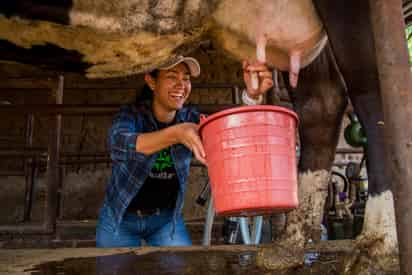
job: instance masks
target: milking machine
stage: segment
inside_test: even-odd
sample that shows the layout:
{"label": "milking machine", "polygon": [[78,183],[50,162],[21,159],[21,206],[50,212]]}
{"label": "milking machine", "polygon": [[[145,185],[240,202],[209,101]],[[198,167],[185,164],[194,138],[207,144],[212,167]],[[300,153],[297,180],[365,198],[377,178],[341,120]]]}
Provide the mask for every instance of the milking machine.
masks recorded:
{"label": "milking machine", "polygon": [[[368,196],[368,182],[364,166],[366,159],[366,155],[364,155],[360,163],[350,162],[346,165],[344,172],[334,170],[332,174],[328,189],[328,197],[325,212],[325,222],[328,233],[328,238],[332,240],[341,239],[353,239],[361,232],[365,213],[365,207]],[[353,147],[361,147],[365,150],[367,146],[367,139],[360,123],[355,114],[351,113],[348,116],[351,122],[344,130],[344,137],[346,142]]]}
{"label": "milking machine", "polygon": [[325,221],[328,232],[328,238],[332,240],[343,239],[353,239],[361,232],[364,216],[365,207],[368,194],[368,184],[367,179],[361,172],[361,164],[352,162],[347,164],[344,175],[342,172],[333,171],[331,180],[329,184],[325,215]]}

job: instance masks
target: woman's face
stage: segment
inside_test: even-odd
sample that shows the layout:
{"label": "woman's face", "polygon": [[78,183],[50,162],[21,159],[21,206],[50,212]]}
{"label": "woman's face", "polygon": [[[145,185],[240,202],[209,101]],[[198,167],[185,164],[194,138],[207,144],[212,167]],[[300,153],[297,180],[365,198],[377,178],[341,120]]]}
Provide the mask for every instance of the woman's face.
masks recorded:
{"label": "woman's face", "polygon": [[160,70],[156,79],[154,79],[154,90],[153,88],[154,96],[154,102],[166,110],[164,111],[175,111],[183,107],[183,105],[189,96],[191,91],[190,73],[187,67],[184,63],[180,63],[175,66],[167,70]]}

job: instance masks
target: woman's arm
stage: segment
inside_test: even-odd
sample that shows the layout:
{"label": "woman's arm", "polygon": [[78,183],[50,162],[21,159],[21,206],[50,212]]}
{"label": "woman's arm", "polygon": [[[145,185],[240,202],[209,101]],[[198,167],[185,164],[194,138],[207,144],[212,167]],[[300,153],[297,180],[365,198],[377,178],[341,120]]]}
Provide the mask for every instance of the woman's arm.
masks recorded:
{"label": "woman's arm", "polygon": [[183,144],[191,150],[194,154],[197,159],[202,163],[206,165],[205,152],[198,133],[199,125],[192,123],[182,123],[180,124],[174,125],[158,131],[140,134],[136,139],[136,151],[144,154],[149,155],[159,151],[172,145],[177,143]]}

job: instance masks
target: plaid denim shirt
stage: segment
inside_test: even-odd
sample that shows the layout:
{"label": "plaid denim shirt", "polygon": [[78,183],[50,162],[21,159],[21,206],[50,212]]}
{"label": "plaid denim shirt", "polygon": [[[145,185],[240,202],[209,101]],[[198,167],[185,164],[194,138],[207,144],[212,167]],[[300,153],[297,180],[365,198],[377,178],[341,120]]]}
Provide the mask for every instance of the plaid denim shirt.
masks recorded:
{"label": "plaid denim shirt", "polygon": [[[109,131],[109,145],[112,162],[112,173],[106,191],[105,201],[103,207],[108,207],[109,212],[113,220],[115,228],[118,228],[126,209],[131,201],[139,191],[152,168],[159,153],[147,155],[136,151],[136,140],[140,134],[158,130],[151,108],[151,102],[147,101],[139,105],[125,105],[121,107],[119,112],[115,115],[111,129]],[[174,212],[174,221],[181,212],[183,207],[186,181],[189,173],[190,163],[192,156],[192,152],[185,146],[181,144],[176,144],[171,146],[171,156],[174,162],[175,167],[180,186]],[[199,113],[192,108],[184,107],[176,112],[176,116],[175,123],[190,122],[199,123]]]}

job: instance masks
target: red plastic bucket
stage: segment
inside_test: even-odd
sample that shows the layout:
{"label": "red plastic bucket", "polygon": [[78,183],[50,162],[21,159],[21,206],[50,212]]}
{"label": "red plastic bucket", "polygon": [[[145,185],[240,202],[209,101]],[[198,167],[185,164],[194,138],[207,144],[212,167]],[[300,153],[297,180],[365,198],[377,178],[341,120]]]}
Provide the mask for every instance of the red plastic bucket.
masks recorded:
{"label": "red plastic bucket", "polygon": [[298,119],[295,113],[285,108],[274,106],[260,105],[238,107],[216,113],[206,118],[201,116],[200,133],[205,150],[212,193],[216,214],[226,216],[249,216],[277,212],[283,212],[298,207],[297,187],[296,130]]}

